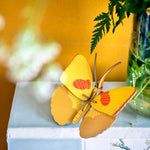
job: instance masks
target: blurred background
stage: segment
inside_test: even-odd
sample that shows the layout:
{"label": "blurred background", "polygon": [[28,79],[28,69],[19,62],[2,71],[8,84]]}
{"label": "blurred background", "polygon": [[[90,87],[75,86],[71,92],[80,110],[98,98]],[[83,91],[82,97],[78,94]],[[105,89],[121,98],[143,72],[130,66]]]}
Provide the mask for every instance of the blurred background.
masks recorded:
{"label": "blurred background", "polygon": [[[104,36],[104,38],[100,41],[93,54],[90,54],[90,44],[95,23],[93,22],[94,18],[102,12],[107,10],[107,0],[90,0],[82,1],[78,0],[74,1],[66,0],[20,0],[22,1],[14,0],[1,0],[0,3],[0,119],[0,150],[7,149],[6,137],[6,133],[12,101],[14,96],[15,86],[17,82],[34,81],[50,81],[55,82],[59,81],[59,77],[63,70],[71,60],[75,54],[79,53],[84,55],[87,59],[93,72],[94,59],[95,53],[98,52],[97,63],[98,78],[112,65],[120,60],[123,64],[111,72],[106,79],[108,81],[125,81],[127,67],[129,47],[131,38],[132,24],[132,16],[128,19],[124,20],[124,23],[117,28],[115,34],[110,33]],[[36,97],[38,97],[40,102],[48,101],[48,92],[51,87],[46,83],[44,84],[36,84],[33,88],[33,92]]]}

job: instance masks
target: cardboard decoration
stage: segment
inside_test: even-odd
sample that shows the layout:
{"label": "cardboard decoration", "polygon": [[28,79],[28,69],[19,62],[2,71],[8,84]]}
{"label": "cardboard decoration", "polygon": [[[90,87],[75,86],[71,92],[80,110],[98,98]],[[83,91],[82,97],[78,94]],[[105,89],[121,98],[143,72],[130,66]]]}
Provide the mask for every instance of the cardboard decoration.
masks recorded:
{"label": "cardboard decoration", "polygon": [[110,127],[115,120],[118,113],[125,105],[136,93],[136,88],[128,86],[124,87],[115,88],[104,92],[102,92],[104,79],[111,70],[122,62],[118,62],[107,70],[102,77],[99,82],[97,81],[96,68],[96,59],[97,55],[95,56],[94,69],[94,74],[96,83],[93,89],[93,78],[91,70],[89,65],[87,61],[84,56],[80,55],[76,55],[65,70],[60,78],[61,82],[65,85],[59,86],[54,92],[51,98],[51,112],[55,121],[60,125],[71,123],[76,123],[83,117],[79,130],[80,130],[80,136],[84,138],[95,136],[100,133],[101,133],[109,127]]}

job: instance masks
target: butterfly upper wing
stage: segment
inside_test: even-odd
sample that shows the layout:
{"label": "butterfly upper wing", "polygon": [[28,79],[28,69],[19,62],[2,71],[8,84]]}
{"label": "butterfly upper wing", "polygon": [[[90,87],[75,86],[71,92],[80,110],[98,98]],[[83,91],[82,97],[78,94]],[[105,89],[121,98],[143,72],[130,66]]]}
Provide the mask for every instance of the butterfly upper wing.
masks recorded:
{"label": "butterfly upper wing", "polygon": [[76,55],[68,66],[63,73],[60,79],[61,81],[74,95],[83,100],[87,100],[87,98],[83,96],[83,94],[89,97],[90,97],[92,91],[93,85],[93,79],[91,70],[89,65],[87,61],[84,56],[80,55]]}
{"label": "butterfly upper wing", "polygon": [[92,91],[93,83],[93,79],[90,67],[86,59],[81,55],[76,55],[74,58],[65,70],[62,75],[60,79],[61,81],[64,85],[57,88],[54,92],[51,99],[51,112],[53,116],[55,121],[59,124],[62,125],[72,122],[75,116],[82,106],[82,103],[80,99],[85,100],[87,100],[88,99],[82,95],[84,94],[89,97],[90,97]]}
{"label": "butterfly upper wing", "polygon": [[92,102],[91,103],[92,107],[99,111],[107,114],[112,116],[117,114],[131,98],[135,95],[136,91],[137,90],[133,87],[125,86],[127,87],[121,87],[112,89],[108,91],[102,93],[98,96],[93,99],[97,102],[96,103]]}
{"label": "butterfly upper wing", "polygon": [[90,109],[86,114],[83,119],[80,125],[80,129],[79,127],[80,132],[80,136],[84,138],[92,137],[97,135],[97,134],[101,133],[106,129],[110,127],[115,120],[116,117],[114,116],[110,116],[106,114],[99,112],[93,109]]}
{"label": "butterfly upper wing", "polygon": [[60,125],[62,125],[72,122],[72,121],[76,114],[82,106],[82,104],[81,100],[76,97],[63,85],[61,86],[60,86],[56,89],[55,90],[53,93],[52,97],[51,98],[51,114],[52,114],[55,121]]}

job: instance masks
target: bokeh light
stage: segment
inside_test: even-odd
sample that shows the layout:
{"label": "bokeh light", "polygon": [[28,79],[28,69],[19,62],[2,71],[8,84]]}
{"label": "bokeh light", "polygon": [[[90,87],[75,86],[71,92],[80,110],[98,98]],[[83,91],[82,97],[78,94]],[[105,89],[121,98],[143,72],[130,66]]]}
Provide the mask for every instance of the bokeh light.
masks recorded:
{"label": "bokeh light", "polygon": [[0,31],[2,31],[5,27],[5,20],[2,14],[0,14]]}
{"label": "bokeh light", "polygon": [[[51,90],[53,85],[52,82],[58,82],[61,74],[62,73],[62,69],[61,65],[56,62],[58,57],[61,52],[61,45],[53,39],[46,39],[42,33],[40,27],[45,12],[48,6],[49,0],[43,0],[45,1],[37,0],[28,0],[26,4],[19,12],[18,16],[24,18],[24,23],[14,37],[13,37],[11,42],[7,42],[6,38],[0,40],[0,64],[6,68],[6,76],[9,81],[16,84],[18,82],[34,82],[32,89],[31,89],[33,96],[35,96],[39,102],[44,102],[50,99]],[[4,16],[0,13],[0,31],[4,34],[3,30],[8,29],[8,25]]]}

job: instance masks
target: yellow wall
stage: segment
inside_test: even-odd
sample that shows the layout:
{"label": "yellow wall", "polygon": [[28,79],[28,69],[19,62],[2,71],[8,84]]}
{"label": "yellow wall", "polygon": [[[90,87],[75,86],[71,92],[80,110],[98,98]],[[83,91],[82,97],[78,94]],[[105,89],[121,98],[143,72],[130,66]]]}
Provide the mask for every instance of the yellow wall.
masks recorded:
{"label": "yellow wall", "polygon": [[76,53],[80,53],[84,55],[88,60],[93,69],[94,57],[94,53],[97,52],[98,54],[98,62],[97,66],[98,70],[98,76],[100,77],[106,70],[108,68],[114,63],[119,62],[117,61],[122,61],[122,65],[115,70],[108,76],[107,80],[125,80],[126,76],[126,70],[128,57],[128,53],[129,47],[132,28],[132,17],[125,20],[123,26],[121,25],[117,28],[115,34],[110,33],[103,38],[92,55],[90,53],[90,45],[94,23],[93,19],[103,11],[107,11],[107,1],[101,0],[88,0],[84,1],[78,0],[74,1],[66,0],[51,0],[42,22],[42,30],[44,34],[47,38],[53,38],[60,43],[62,47],[62,51],[60,56],[58,60],[63,65],[64,69]]}
{"label": "yellow wall", "polygon": [[[113,35],[110,33],[103,38],[92,55],[90,55],[90,45],[94,23],[93,20],[101,11],[106,11],[107,4],[108,0],[85,0],[87,1],[79,0],[74,1],[68,0],[49,0],[47,5],[47,9],[43,17],[41,26],[41,30],[44,36],[48,39],[53,39],[60,43],[62,47],[62,51],[58,60],[64,68],[65,68],[72,58],[76,53],[80,53],[84,55],[88,60],[93,69],[94,57],[94,53],[97,52],[98,54],[98,76],[100,77],[104,72],[109,67],[114,63],[122,60],[122,65],[114,70],[107,78],[107,80],[125,80],[126,76],[126,70],[127,64],[128,52],[130,41],[132,26],[132,16],[130,19],[126,19],[123,26],[121,25],[117,28],[116,33]],[[0,13],[4,16],[6,24],[4,30],[0,31],[0,38],[9,44],[13,43],[14,37],[18,32],[25,24],[26,19],[23,16],[23,8],[25,8],[28,1],[30,0],[0,0]],[[0,106],[2,123],[0,127],[1,135],[0,139],[5,139],[5,143],[0,145],[4,147],[0,149],[6,149],[6,131],[10,108],[14,90],[14,85],[8,82],[5,77],[5,70],[7,69],[2,69],[0,64],[0,91],[1,89],[0,98]],[[41,6],[45,0],[37,0]],[[37,9],[37,14],[40,13]]]}
{"label": "yellow wall", "polygon": [[[117,28],[115,34],[110,33],[105,35],[103,39],[99,43],[92,55],[90,53],[90,44],[92,36],[92,32],[94,28],[95,22],[92,20],[103,11],[107,11],[107,0],[103,1],[104,0],[88,0],[84,1],[78,0],[74,1],[66,0],[50,0],[47,4],[47,8],[45,13],[42,19],[41,28],[42,34],[48,39],[53,39],[60,43],[62,47],[62,51],[58,60],[64,68],[65,68],[72,58],[76,53],[80,53],[84,55],[88,60],[93,69],[94,57],[94,53],[97,52],[98,54],[98,62],[97,66],[98,70],[98,76],[100,77],[106,70],[108,68],[113,64],[119,61],[122,61],[122,65],[114,70],[106,79],[109,80],[125,80],[129,46],[132,28],[132,18],[124,20],[124,23]],[[6,0],[2,0],[0,3],[0,11],[4,16],[6,20],[6,25],[5,30],[1,31],[0,38],[4,38],[8,43],[12,42],[14,37],[18,32],[25,24],[25,19],[23,16],[23,8],[28,4],[26,0],[19,1],[15,0],[11,1]],[[39,6],[42,5],[41,1],[39,0]],[[37,8],[37,15],[40,14]]]}

